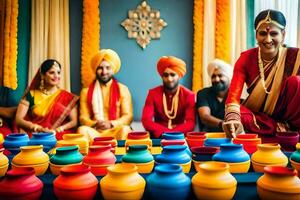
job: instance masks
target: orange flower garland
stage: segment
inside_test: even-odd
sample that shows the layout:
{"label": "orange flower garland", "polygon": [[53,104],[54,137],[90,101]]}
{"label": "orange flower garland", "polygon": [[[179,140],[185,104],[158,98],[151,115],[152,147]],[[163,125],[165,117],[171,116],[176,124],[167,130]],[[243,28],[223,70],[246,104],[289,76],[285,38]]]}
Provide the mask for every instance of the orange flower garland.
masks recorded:
{"label": "orange flower garland", "polygon": [[194,53],[193,58],[193,75],[192,88],[194,92],[196,92],[203,87],[203,75],[202,71],[203,65],[203,30],[204,10],[204,1],[200,0],[194,0],[194,14],[193,18],[194,28],[194,40],[193,49]]}
{"label": "orange flower garland", "polygon": [[90,65],[90,61],[93,55],[99,50],[100,46],[100,17],[99,8],[100,0],[84,0],[83,3],[83,19],[82,38],[81,61],[81,74],[82,80],[81,80],[83,87],[88,87],[89,84],[94,80],[95,74],[91,69]]}
{"label": "orange flower garland", "polygon": [[231,45],[230,36],[230,0],[216,0],[216,20],[215,41],[215,57],[223,60],[229,63],[230,63],[231,58],[230,53],[230,43]]}
{"label": "orange flower garland", "polygon": [[7,0],[6,3],[6,16],[5,20],[4,37],[4,69],[3,86],[13,89],[16,89],[18,85],[17,82],[17,47],[18,15],[18,0]]}

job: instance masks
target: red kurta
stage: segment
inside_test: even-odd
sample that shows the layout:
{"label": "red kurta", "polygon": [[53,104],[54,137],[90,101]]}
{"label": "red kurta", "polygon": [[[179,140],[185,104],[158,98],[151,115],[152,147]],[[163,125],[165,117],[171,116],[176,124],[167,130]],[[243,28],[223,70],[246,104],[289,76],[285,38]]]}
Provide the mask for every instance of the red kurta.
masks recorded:
{"label": "red kurta", "polygon": [[[298,52],[298,48],[288,48],[285,62],[283,79],[281,85],[281,89],[279,97],[276,103],[275,109],[272,115],[270,116],[262,112],[253,112],[245,106],[241,106],[241,117],[242,123],[246,130],[250,132],[256,132],[262,134],[273,134],[276,130],[276,122],[286,122],[294,128],[300,129],[300,107],[296,105],[300,100],[300,83],[299,70],[296,76],[291,76]],[[259,75],[258,56],[258,48],[253,48],[242,53],[235,65],[234,72],[226,102],[226,104],[233,103],[239,103],[244,83],[246,83],[249,95],[251,93],[256,84],[261,84]],[[271,70],[271,68],[264,73],[266,78]],[[259,127],[254,125],[254,116]]]}
{"label": "red kurta", "polygon": [[[168,128],[168,117],[165,115],[163,105],[163,93],[164,91],[163,86],[159,86],[152,89],[150,89],[143,109],[142,117],[142,121],[144,128],[152,134],[155,138],[159,138],[163,132],[174,131],[179,131],[185,133],[194,130],[195,124],[195,96],[193,92],[186,88],[182,86],[180,86],[178,111],[175,119],[172,120],[172,125],[175,126],[172,130]],[[170,109],[173,96],[166,94],[167,103],[168,105],[168,109]]]}

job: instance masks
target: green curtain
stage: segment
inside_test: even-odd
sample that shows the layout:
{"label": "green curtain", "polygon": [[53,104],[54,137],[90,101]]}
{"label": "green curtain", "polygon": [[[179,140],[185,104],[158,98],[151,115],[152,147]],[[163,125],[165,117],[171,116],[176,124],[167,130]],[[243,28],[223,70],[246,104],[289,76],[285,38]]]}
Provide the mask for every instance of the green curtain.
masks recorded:
{"label": "green curtain", "polygon": [[247,49],[249,49],[255,47],[255,38],[254,23],[254,0],[247,0],[246,3],[246,14],[247,20],[246,18],[247,28]]}

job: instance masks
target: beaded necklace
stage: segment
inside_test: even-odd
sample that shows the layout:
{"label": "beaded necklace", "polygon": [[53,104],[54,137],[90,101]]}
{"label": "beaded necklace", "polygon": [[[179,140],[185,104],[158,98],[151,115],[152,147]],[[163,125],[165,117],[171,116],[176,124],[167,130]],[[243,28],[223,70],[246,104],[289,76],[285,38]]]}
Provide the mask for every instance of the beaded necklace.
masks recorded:
{"label": "beaded necklace", "polygon": [[[172,129],[172,120],[175,119],[175,118],[177,114],[179,98],[179,93],[180,87],[178,87],[176,93],[173,98],[172,101],[172,103],[171,110],[168,110],[167,105],[166,96],[164,92],[163,95],[163,104],[164,112],[168,118],[169,119],[168,122],[168,128],[171,129]],[[173,116],[172,114],[173,112]]]}

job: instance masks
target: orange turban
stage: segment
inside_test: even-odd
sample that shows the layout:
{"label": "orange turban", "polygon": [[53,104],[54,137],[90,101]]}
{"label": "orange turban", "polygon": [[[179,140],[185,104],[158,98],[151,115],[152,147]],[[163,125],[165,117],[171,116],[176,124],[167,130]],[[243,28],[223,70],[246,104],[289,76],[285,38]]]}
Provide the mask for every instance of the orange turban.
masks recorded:
{"label": "orange turban", "polygon": [[162,76],[166,68],[169,68],[177,73],[180,78],[184,76],[186,72],[186,65],[184,61],[180,59],[173,56],[164,56],[160,58],[157,64],[157,69],[160,76]]}
{"label": "orange turban", "polygon": [[115,74],[116,73],[119,71],[121,64],[120,58],[119,58],[118,54],[114,51],[110,49],[102,49],[94,55],[91,61],[91,67],[94,72],[96,72],[97,68],[100,64],[104,60],[109,63],[112,68]]}

